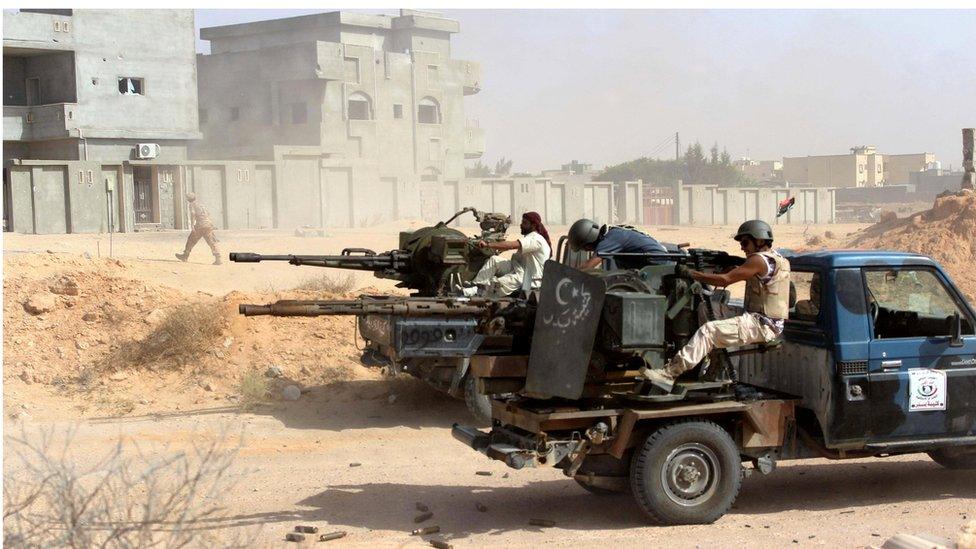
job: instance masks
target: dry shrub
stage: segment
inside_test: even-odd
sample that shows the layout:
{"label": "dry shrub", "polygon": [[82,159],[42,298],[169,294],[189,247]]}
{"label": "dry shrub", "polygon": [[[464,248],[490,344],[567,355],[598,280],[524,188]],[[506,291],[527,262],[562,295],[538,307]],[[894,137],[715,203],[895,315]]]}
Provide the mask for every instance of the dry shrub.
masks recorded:
{"label": "dry shrub", "polygon": [[205,303],[188,303],[171,308],[157,326],[142,341],[126,341],[104,359],[102,366],[115,368],[121,365],[140,366],[153,363],[168,362],[173,365],[179,365],[200,357],[213,347],[214,343],[222,334],[225,322],[221,306],[213,301]]}
{"label": "dry shrub", "polygon": [[126,547],[245,546],[244,543],[208,532],[203,522],[220,518],[218,498],[230,488],[228,471],[236,455],[236,449],[225,450],[227,438],[224,432],[206,444],[195,446],[189,451],[160,455],[147,452],[130,442],[123,444],[122,438],[103,456],[93,459],[90,465],[80,465],[72,455],[73,432],[57,434],[52,430],[31,436],[24,432],[18,437],[4,437],[5,452],[9,451],[3,477],[4,515],[4,545],[12,547]]}
{"label": "dry shrub", "polygon": [[270,388],[269,379],[257,370],[250,370],[244,373],[238,386],[238,390],[240,394],[240,403],[243,408],[247,409],[252,407],[261,402],[266,398]]}
{"label": "dry shrub", "polygon": [[301,291],[322,292],[336,294],[344,294],[352,291],[355,287],[355,278],[353,274],[348,274],[341,276],[335,276],[323,274],[318,276],[312,277],[306,279],[293,289]]}

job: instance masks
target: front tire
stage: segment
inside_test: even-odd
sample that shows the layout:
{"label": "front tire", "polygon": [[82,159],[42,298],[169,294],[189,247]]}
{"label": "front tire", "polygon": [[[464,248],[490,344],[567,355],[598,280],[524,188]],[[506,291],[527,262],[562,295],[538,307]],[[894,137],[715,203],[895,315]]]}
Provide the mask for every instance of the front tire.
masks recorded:
{"label": "front tire", "polygon": [[699,420],[686,420],[665,425],[653,432],[633,454],[630,473],[631,489],[637,503],[652,522],[663,525],[696,524],[712,523],[726,513],[733,503],[741,487],[742,473],[741,459],[736,445],[727,432],[714,422]]}
{"label": "front tire", "polygon": [[484,425],[491,425],[491,401],[490,396],[478,393],[476,389],[475,379],[472,375],[465,376],[464,387],[464,401],[469,411],[479,424]]}
{"label": "front tire", "polygon": [[976,447],[957,447],[953,448],[942,448],[928,452],[929,457],[938,464],[949,469],[976,469]]}

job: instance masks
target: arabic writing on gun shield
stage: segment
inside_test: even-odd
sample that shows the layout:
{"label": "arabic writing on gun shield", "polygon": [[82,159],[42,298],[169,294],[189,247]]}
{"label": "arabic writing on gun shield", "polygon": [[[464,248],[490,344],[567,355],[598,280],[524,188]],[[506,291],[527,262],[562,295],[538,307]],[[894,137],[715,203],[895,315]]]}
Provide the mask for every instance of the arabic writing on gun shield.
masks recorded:
{"label": "arabic writing on gun shield", "polygon": [[555,298],[558,305],[558,312],[543,314],[543,322],[548,325],[552,325],[558,328],[564,329],[575,325],[586,316],[589,311],[591,295],[582,282],[574,284],[570,278],[562,278],[555,287]]}

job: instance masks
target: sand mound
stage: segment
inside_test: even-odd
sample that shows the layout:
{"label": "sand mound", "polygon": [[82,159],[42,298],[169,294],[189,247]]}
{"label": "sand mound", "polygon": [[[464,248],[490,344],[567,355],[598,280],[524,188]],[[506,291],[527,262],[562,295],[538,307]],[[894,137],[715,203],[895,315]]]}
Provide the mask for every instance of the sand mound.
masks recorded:
{"label": "sand mound", "polygon": [[[89,399],[121,389],[133,401],[162,399],[161,391],[232,397],[244,375],[276,366],[281,372],[279,379],[305,387],[361,379],[377,379],[381,374],[358,364],[354,317],[284,318],[238,316],[237,307],[239,303],[265,303],[279,299],[348,299],[353,295],[325,295],[317,292],[231,293],[218,297],[201,292],[192,293],[128,277],[126,265],[120,261],[41,254],[11,258],[17,269],[8,268],[4,283],[4,390],[34,390],[49,385],[57,394]],[[189,312],[202,318],[181,322],[180,316]],[[130,352],[139,349],[154,348],[152,354]],[[179,344],[167,344],[170,337]]]}
{"label": "sand mound", "polygon": [[971,266],[976,260],[976,195],[969,190],[938,197],[931,209],[913,214],[905,218],[883,217],[880,222],[857,233],[846,243],[851,248],[890,250],[912,252],[931,256],[944,266],[971,301],[976,294],[976,274],[971,273]]}

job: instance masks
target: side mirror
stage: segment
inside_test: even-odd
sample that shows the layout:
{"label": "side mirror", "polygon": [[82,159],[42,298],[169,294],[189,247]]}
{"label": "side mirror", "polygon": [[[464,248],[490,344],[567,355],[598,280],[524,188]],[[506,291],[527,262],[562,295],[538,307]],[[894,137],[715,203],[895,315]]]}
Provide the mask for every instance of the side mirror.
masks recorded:
{"label": "side mirror", "polygon": [[960,316],[957,310],[950,318],[950,347],[959,347],[963,346],[962,333],[962,325]]}

